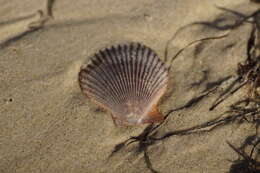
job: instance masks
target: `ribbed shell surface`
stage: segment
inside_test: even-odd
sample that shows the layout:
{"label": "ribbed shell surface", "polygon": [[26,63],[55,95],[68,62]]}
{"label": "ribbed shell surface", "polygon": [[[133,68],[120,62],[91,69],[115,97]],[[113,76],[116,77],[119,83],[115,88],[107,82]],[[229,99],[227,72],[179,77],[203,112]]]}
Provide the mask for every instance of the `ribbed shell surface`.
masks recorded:
{"label": "ribbed shell surface", "polygon": [[145,119],[147,115],[151,110],[152,106],[156,105],[166,88],[168,79],[168,74],[167,69],[162,61],[161,61],[153,50],[139,43],[129,43],[127,44],[120,44],[101,50],[92,57],[91,56],[91,61],[88,65],[82,66],[79,75],[79,83],[82,91],[96,103],[110,111],[115,119],[117,119],[126,124],[141,124],[143,119]]}

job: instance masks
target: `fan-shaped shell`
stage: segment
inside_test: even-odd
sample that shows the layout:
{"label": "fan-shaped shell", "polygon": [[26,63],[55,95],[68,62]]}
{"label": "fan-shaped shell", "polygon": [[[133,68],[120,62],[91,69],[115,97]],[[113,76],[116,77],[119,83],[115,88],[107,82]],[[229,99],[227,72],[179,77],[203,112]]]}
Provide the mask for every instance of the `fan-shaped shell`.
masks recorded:
{"label": "fan-shaped shell", "polygon": [[168,72],[166,67],[153,50],[146,46],[139,43],[129,43],[127,44],[120,44],[101,50],[92,57],[91,58],[91,62],[87,65],[83,65],[79,73],[79,84],[82,91],[86,95],[99,105],[111,112],[115,123],[119,125],[132,125],[157,122],[163,120],[163,116],[157,111],[157,103],[166,90],[168,78]]}

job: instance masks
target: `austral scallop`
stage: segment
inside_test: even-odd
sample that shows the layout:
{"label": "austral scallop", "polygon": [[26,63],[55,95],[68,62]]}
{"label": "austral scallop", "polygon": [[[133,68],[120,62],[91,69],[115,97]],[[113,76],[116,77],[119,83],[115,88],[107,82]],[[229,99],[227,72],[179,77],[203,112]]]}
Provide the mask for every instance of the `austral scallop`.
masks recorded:
{"label": "austral scallop", "polygon": [[79,84],[82,92],[94,102],[110,112],[114,121],[118,125],[135,125],[147,123],[154,123],[162,121],[164,118],[162,114],[158,112],[157,105],[159,100],[165,92],[167,88],[168,78],[168,70],[164,63],[159,58],[155,52],[150,48],[139,43],[128,43],[126,44],[120,44],[101,50],[92,57],[90,63],[81,67],[79,74]]}

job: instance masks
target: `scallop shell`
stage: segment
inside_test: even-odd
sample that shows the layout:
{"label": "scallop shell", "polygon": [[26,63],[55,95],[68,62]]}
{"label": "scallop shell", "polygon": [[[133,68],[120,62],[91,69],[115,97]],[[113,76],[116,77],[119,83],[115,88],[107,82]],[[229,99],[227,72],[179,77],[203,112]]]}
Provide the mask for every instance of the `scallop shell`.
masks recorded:
{"label": "scallop shell", "polygon": [[82,91],[85,94],[93,101],[110,112],[112,113],[112,118],[117,125],[134,125],[146,123],[153,123],[162,121],[164,117],[157,111],[157,103],[166,90],[168,79],[168,70],[162,61],[158,57],[156,53],[150,48],[139,43],[130,43],[126,44],[120,44],[101,50],[92,57],[91,58],[91,62],[87,65],[83,65],[79,73],[79,84]]}

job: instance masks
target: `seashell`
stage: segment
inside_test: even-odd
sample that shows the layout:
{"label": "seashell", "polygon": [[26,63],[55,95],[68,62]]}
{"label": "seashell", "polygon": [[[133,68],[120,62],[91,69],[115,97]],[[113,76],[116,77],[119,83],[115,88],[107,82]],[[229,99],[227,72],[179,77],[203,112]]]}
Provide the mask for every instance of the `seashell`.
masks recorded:
{"label": "seashell", "polygon": [[79,84],[83,93],[100,106],[112,113],[112,117],[116,125],[136,125],[146,123],[154,123],[162,121],[165,118],[158,112],[157,103],[166,90],[168,81],[168,70],[164,63],[159,58],[155,52],[150,48],[139,43],[128,43],[126,44],[120,44],[101,50],[92,57],[91,58],[91,62],[87,65],[83,65],[79,73]]}

